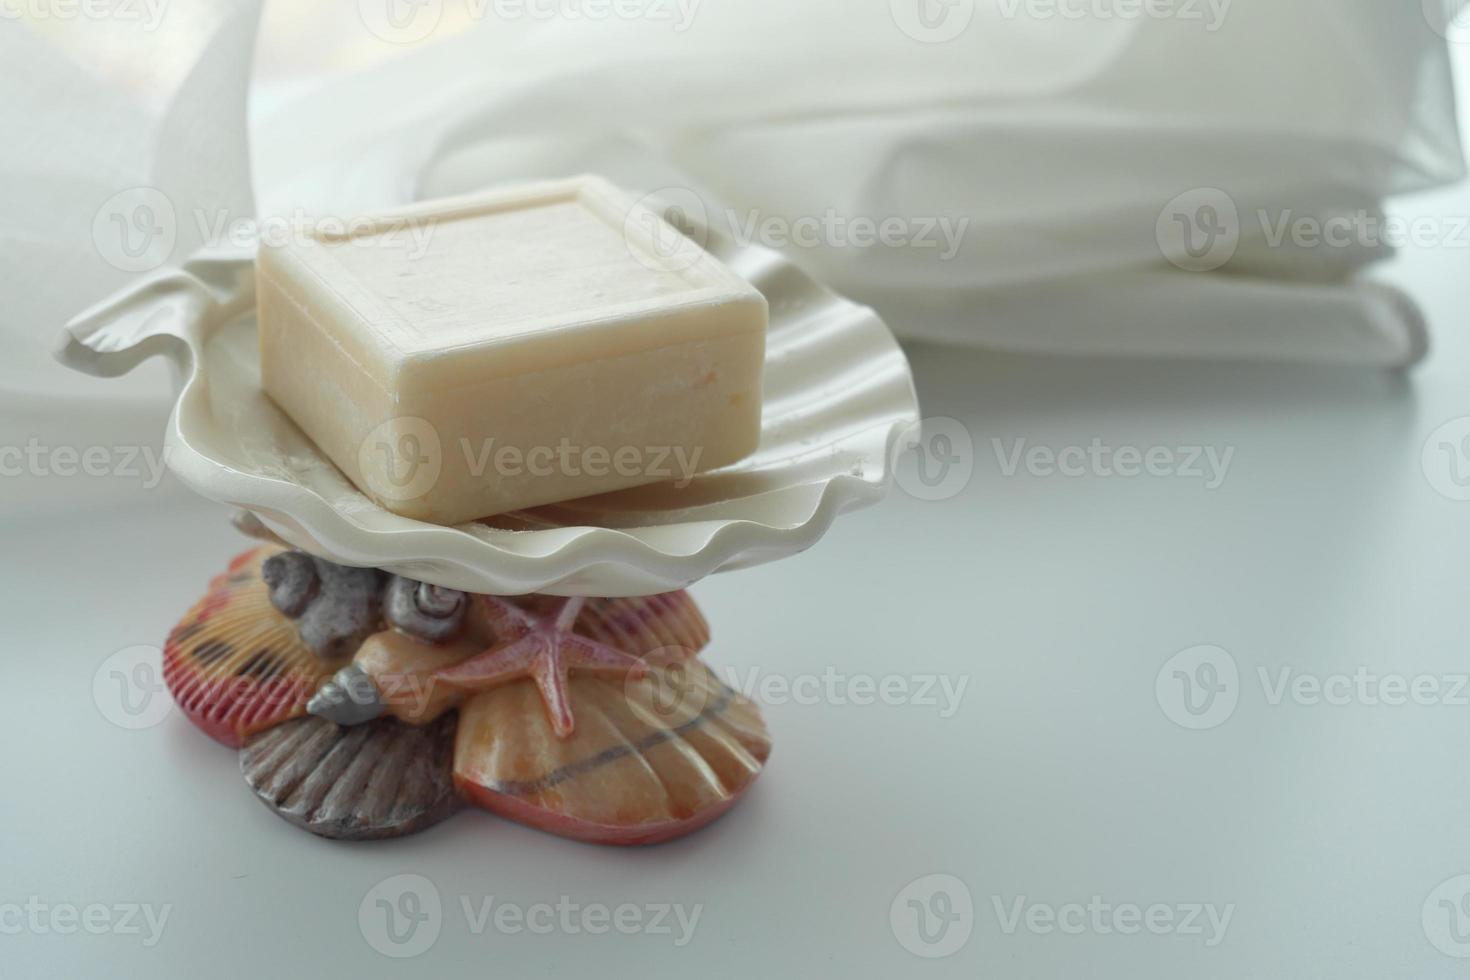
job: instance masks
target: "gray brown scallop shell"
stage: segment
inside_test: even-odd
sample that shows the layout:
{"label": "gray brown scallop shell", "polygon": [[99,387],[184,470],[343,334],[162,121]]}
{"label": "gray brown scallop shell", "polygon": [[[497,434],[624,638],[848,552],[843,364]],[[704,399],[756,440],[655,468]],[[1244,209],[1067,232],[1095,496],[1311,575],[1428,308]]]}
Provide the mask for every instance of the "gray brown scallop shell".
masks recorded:
{"label": "gray brown scallop shell", "polygon": [[245,779],[261,800],[285,820],[318,836],[343,840],[383,839],[416,833],[446,818],[464,805],[452,782],[452,760],[457,717],[451,713],[426,726],[413,726],[388,717],[348,729],[317,717],[298,718],[252,737],[240,751],[240,765]]}

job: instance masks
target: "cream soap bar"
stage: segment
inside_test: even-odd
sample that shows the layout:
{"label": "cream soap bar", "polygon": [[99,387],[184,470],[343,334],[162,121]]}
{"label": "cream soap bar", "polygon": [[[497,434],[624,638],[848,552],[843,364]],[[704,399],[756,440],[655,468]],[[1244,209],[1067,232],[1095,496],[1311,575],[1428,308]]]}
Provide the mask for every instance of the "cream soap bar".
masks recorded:
{"label": "cream soap bar", "polygon": [[597,177],[518,186],[481,196],[430,203],[259,252],[257,276],[262,378],[265,391],[366,495],[396,514],[442,524],[455,524],[517,509],[652,483],[687,481],[694,473],[737,461],[755,450],[759,436],[767,306],[761,294],[650,210]]}

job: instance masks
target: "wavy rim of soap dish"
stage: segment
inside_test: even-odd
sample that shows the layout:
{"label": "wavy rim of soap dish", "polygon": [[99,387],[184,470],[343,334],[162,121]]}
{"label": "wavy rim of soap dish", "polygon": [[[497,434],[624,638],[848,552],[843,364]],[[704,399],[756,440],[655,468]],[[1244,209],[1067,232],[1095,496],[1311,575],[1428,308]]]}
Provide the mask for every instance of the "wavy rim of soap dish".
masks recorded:
{"label": "wavy rim of soap dish", "polygon": [[[722,517],[680,517],[683,509],[662,511],[675,518],[665,523],[621,528],[587,525],[508,531],[477,524],[450,528],[388,515],[330,469],[343,488],[336,502],[315,488],[281,475],[292,472],[290,460],[243,470],[203,436],[214,433],[206,343],[221,329],[253,313],[253,255],[238,249],[203,252],[177,268],[160,270],[92,308],[68,324],[56,355],[66,366],[108,378],[126,373],[151,356],[163,355],[175,364],[182,379],[166,431],[166,462],[185,484],[206,498],[251,511],[285,542],[342,564],[378,567],[446,587],[481,593],[634,596],[680,589],[718,571],[754,566],[803,552],[823,536],[839,514],[877,503],[893,484],[895,456],[918,440],[919,408],[909,364],[892,333],[873,310],[841,297],[772,250],[713,237],[707,248],[765,295],[771,306],[767,402],[785,401],[781,437],[802,447],[776,462],[759,458],[751,472],[754,492],[720,502]],[[770,374],[800,360],[812,366],[795,387],[770,398]],[[844,468],[809,481],[782,479],[825,451]],[[829,411],[835,403],[850,408],[809,433],[792,432],[819,408]],[[864,367],[863,388],[851,386],[834,366],[839,354]],[[245,366],[232,363],[234,385],[241,385]],[[744,463],[718,472],[739,472]]]}

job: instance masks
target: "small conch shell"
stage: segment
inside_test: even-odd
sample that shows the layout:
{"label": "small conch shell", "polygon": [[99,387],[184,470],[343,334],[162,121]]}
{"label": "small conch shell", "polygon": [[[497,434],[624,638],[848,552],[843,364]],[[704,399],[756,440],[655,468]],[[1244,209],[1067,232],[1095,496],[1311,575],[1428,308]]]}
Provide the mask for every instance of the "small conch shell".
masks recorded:
{"label": "small conch shell", "polygon": [[308,702],[307,709],[310,713],[339,725],[348,726],[360,725],[379,718],[387,708],[376,685],[361,667],[353,663],[337,671],[330,680],[323,684]]}
{"label": "small conch shell", "polygon": [[173,630],[164,648],[163,679],[183,712],[208,735],[236,748],[251,734],[305,714],[307,700],[336,668],[313,654],[300,639],[295,623],[273,607],[260,569],[266,560],[283,549],[268,544],[238,556]]}
{"label": "small conch shell", "polygon": [[465,798],[496,814],[566,837],[603,844],[637,845],[657,843],[695,831],[725,813],[751,785],[768,759],[771,742],[756,705],[720,682],[704,665],[692,659],[625,682],[590,674],[573,676],[569,689],[579,717],[574,734],[564,739],[555,735],[534,683],[521,681],[473,696],[461,709],[454,754],[454,782]]}
{"label": "small conch shell", "polygon": [[436,681],[435,676],[439,671],[471,657],[483,650],[486,642],[481,634],[469,634],[444,644],[428,644],[395,630],[387,630],[369,638],[354,657],[353,664],[374,686],[385,713],[410,724],[427,724],[464,701],[463,693],[450,685]]}

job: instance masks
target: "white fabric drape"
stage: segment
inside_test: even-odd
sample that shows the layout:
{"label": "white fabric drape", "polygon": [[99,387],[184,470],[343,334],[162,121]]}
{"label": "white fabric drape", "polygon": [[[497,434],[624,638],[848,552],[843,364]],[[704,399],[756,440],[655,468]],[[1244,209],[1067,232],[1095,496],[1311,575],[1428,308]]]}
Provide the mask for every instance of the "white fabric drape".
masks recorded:
{"label": "white fabric drape", "polygon": [[[373,4],[272,6],[261,50],[260,110],[248,151],[246,102],[258,0],[167,4],[157,25],[0,21],[0,104],[8,136],[0,145],[0,260],[7,276],[0,386],[48,394],[70,385],[46,356],[59,324],[130,279],[103,239],[140,214],[108,202],[129,187],[161,191],[174,213],[173,264],[253,212],[342,214],[512,178],[597,170],[788,251],[837,288],[877,306],[901,335],[1024,350],[1270,357],[1367,364],[1403,364],[1418,353],[1417,314],[1409,300],[1363,276],[1386,251],[1373,240],[1323,248],[1270,240],[1278,219],[1378,213],[1386,196],[1443,184],[1463,176],[1445,35],[1463,35],[1434,5],[1373,0],[949,0],[644,0],[640,16],[576,17],[573,0],[425,0],[434,28],[414,45]],[[1170,262],[1171,202],[1190,219],[1223,196],[1236,211],[1231,262],[1203,273]],[[888,244],[863,239],[886,220],[894,234]]]}

